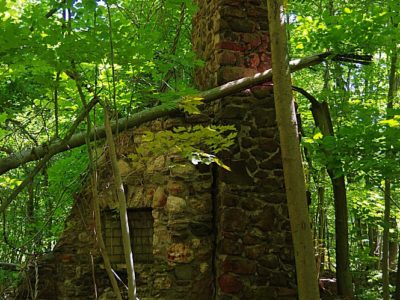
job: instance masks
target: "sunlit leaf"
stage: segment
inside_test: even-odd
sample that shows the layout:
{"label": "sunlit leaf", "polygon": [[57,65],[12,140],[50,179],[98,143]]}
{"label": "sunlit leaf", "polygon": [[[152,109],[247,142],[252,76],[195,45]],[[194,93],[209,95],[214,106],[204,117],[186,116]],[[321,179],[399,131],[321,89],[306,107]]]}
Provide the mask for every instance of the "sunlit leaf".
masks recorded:
{"label": "sunlit leaf", "polygon": [[352,10],[350,8],[346,7],[345,6],[344,11],[347,15],[348,14],[352,13]]}

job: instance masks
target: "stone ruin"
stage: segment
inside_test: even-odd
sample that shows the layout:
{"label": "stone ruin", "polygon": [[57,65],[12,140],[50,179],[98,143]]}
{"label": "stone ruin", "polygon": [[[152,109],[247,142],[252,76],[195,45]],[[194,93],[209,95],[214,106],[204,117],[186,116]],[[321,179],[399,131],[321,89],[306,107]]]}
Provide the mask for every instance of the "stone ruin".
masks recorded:
{"label": "stone ruin", "polygon": [[[296,299],[295,264],[285,193],[278,133],[275,120],[274,101],[271,87],[267,84],[207,104],[202,114],[191,116],[178,115],[153,121],[133,130],[120,133],[116,139],[119,163],[125,185],[139,299],[263,299]],[[205,64],[195,75],[197,87],[202,91],[236,79],[269,69],[271,65],[266,0],[197,0],[199,9],[194,19],[193,48]],[[109,281],[93,237],[94,226],[91,199],[90,186],[86,186],[78,196],[66,222],[64,231],[53,252],[42,257],[39,263],[39,299],[73,299],[80,300],[95,299],[96,292],[99,299],[113,299]],[[159,155],[140,165],[133,165],[128,158],[140,144],[144,132],[170,130],[177,126],[190,126],[194,124],[232,124],[237,128],[238,136],[235,145],[220,156],[223,162],[231,168],[231,173],[215,165],[194,165],[179,156]],[[101,204],[103,232],[109,256],[115,270],[122,279],[126,277],[126,267],[124,263],[119,218],[116,212],[117,202],[114,192],[110,161],[104,156],[99,166],[99,196]]]}

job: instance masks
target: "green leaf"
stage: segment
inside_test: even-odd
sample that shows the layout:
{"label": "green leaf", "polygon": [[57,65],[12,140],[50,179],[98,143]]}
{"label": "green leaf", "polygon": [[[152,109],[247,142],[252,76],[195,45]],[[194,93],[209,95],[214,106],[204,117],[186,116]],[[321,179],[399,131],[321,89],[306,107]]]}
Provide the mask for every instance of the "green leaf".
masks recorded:
{"label": "green leaf", "polygon": [[0,116],[0,124],[4,123],[8,117],[8,114],[6,113],[1,113]]}
{"label": "green leaf", "polygon": [[196,96],[186,96],[180,101],[178,107],[182,109],[189,114],[199,114],[201,113],[198,107],[199,106],[202,104],[204,99],[202,97]]}
{"label": "green leaf", "polygon": [[394,119],[390,119],[379,121],[379,124],[386,125],[390,127],[399,127],[400,123],[398,120],[393,118]]}
{"label": "green leaf", "polygon": [[352,12],[352,10],[350,8],[346,7],[345,6],[344,11],[346,14],[351,14]]}

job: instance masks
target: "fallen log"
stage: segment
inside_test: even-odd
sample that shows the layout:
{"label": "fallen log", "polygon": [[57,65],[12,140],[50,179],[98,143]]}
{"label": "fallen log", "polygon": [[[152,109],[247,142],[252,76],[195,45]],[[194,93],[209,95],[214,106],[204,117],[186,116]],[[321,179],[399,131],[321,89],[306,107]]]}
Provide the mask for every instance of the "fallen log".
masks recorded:
{"label": "fallen log", "polygon": [[[47,145],[43,145],[24,150],[18,153],[0,159],[0,175],[19,167],[25,163],[41,159],[48,154],[52,156],[57,154],[83,145],[86,141],[86,132],[81,132],[73,135],[67,141],[63,140],[57,140]],[[227,83],[221,86],[202,92],[197,96],[202,97],[204,102],[209,102],[224,97],[251,87],[257,85],[261,84],[272,79],[272,69],[270,69],[250,77],[246,77],[233,81]],[[122,118],[112,124],[113,133],[119,128],[127,129],[135,127],[158,118],[167,116],[178,111],[177,105],[165,104],[150,108],[134,114],[127,118]],[[330,56],[329,52],[290,61],[290,68],[291,72],[303,69],[320,63]],[[104,127],[99,127],[90,131],[90,139],[105,137],[105,131]]]}

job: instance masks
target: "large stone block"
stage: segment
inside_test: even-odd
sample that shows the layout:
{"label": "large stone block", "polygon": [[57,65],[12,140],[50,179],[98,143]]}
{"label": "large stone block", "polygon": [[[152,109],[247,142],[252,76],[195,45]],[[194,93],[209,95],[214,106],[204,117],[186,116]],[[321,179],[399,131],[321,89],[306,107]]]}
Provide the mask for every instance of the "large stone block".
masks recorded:
{"label": "large stone block", "polygon": [[258,71],[250,68],[239,67],[225,66],[219,70],[220,77],[220,84],[239,79],[243,77],[247,77],[255,75]]}
{"label": "large stone block", "polygon": [[176,243],[171,245],[168,249],[168,254],[167,252],[168,258],[168,262],[171,263],[187,263],[191,262],[194,258],[194,254],[192,249],[189,246],[182,243]]}
{"label": "large stone block", "polygon": [[257,25],[256,23],[252,21],[247,19],[231,18],[229,24],[231,29],[236,32],[251,33],[255,32]]}
{"label": "large stone block", "polygon": [[191,278],[192,280],[193,273],[193,269],[191,265],[183,264],[185,265],[178,265],[174,268],[174,272],[177,279],[180,280],[186,280],[190,282]]}
{"label": "large stone block", "polygon": [[231,256],[227,256],[225,260],[223,261],[222,268],[223,272],[227,273],[229,272],[239,274],[244,274],[248,275],[253,274],[256,272],[256,265],[255,261],[254,261],[240,257]]}
{"label": "large stone block", "polygon": [[241,240],[233,240],[228,238],[224,238],[219,242],[220,246],[220,253],[232,255],[240,255],[243,251],[243,244]]}
{"label": "large stone block", "polygon": [[223,231],[239,232],[243,231],[246,227],[247,223],[247,217],[245,213],[242,209],[238,208],[227,208],[222,211],[221,220],[221,226]]}
{"label": "large stone block", "polygon": [[253,178],[248,174],[246,166],[246,162],[242,160],[237,160],[235,161],[228,161],[224,162],[231,168],[231,171],[225,170],[221,170],[220,175],[220,179],[221,181],[229,184],[246,185],[250,185],[254,184]]}
{"label": "large stone block", "polygon": [[152,203],[152,207],[155,208],[163,207],[166,205],[167,201],[167,195],[166,195],[164,187],[157,187],[157,188],[154,193]]}
{"label": "large stone block", "polygon": [[168,196],[166,205],[166,209],[168,213],[173,214],[181,213],[185,211],[186,211],[187,205],[187,204],[186,200],[180,197],[172,196]]}
{"label": "large stone block", "polygon": [[225,293],[232,294],[236,294],[240,292],[243,288],[243,284],[241,280],[240,281],[240,277],[229,274],[224,274],[220,276],[218,280],[219,286],[222,292]]}

